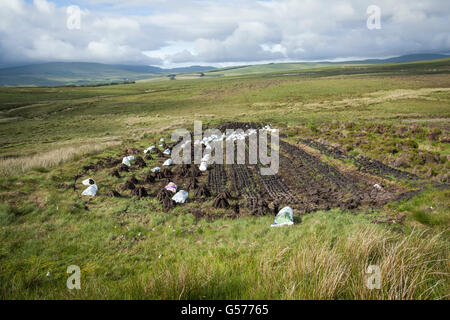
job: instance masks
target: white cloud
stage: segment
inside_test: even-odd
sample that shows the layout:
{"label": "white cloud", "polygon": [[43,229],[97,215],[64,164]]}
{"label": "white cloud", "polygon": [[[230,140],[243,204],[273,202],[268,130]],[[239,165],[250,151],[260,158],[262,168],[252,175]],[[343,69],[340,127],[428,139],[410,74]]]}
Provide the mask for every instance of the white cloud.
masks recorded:
{"label": "white cloud", "polygon": [[34,0],[30,3],[23,0],[2,0],[2,9],[0,13],[0,64],[48,61],[87,61],[111,63],[156,64],[164,65],[181,64],[223,64],[246,62],[332,59],[336,58],[390,56],[415,52],[450,52],[450,2],[443,0],[431,0],[424,2],[378,0],[376,4],[381,8],[381,30],[370,30],[366,29],[367,7],[373,3],[368,0],[344,0],[340,1],[316,0],[281,0],[265,1],[239,0],[173,0],[169,1],[159,0],[79,0],[79,6],[83,9],[81,30],[68,30],[66,26],[67,14],[65,8],[50,0]]}
{"label": "white cloud", "polygon": [[55,9],[55,5],[52,3],[45,0],[33,0],[34,5],[40,13],[49,14],[53,13]]}
{"label": "white cloud", "polygon": [[32,45],[28,48],[25,48],[24,53],[34,57],[34,58],[46,60],[47,59],[53,60],[66,59],[70,59],[74,50],[74,46],[70,43],[59,39],[56,39],[46,34],[42,34],[42,35],[32,41]]}
{"label": "white cloud", "polygon": [[92,27],[96,29],[111,30],[117,31],[134,32],[140,32],[140,24],[135,20],[131,18],[123,17],[113,18],[115,17],[102,17],[104,18],[95,19],[92,24]]}
{"label": "white cloud", "polygon": [[6,10],[3,12],[8,12],[16,14],[20,14],[24,12],[25,8],[25,1],[21,0],[3,0],[2,3],[2,10]]}

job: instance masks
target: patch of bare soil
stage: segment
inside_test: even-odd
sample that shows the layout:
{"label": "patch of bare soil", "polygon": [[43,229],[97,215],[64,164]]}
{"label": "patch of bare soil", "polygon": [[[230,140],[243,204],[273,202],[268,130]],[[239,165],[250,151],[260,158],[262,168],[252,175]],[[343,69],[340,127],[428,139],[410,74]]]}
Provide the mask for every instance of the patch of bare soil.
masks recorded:
{"label": "patch of bare soil", "polygon": [[[415,175],[391,167],[379,161],[362,156],[354,157],[336,147],[330,146],[311,139],[298,139],[301,144],[295,145],[281,139],[280,144],[279,173],[272,175],[260,175],[261,164],[233,164],[229,165],[217,164],[211,165],[206,175],[201,173],[196,165],[185,164],[172,166],[160,172],[152,173],[147,167],[141,156],[130,168],[123,165],[116,166],[110,174],[118,179],[123,171],[125,175],[130,171],[134,172],[124,184],[117,181],[117,190],[121,190],[137,198],[156,197],[166,212],[178,205],[172,200],[173,193],[163,188],[170,180],[178,186],[178,190],[182,189],[191,191],[188,202],[198,202],[199,206],[196,210],[196,217],[212,217],[223,211],[223,216],[234,218],[246,215],[276,214],[281,207],[289,205],[299,213],[304,213],[320,210],[328,210],[333,208],[354,209],[358,207],[376,207],[398,199],[406,199],[415,195],[420,190],[407,190],[396,185],[395,181],[388,182],[386,177],[412,181],[418,179]],[[258,128],[262,125],[249,123],[225,123],[222,129],[241,129]],[[113,159],[104,159],[102,166],[98,164],[83,169],[94,170],[101,167],[110,168]],[[153,152],[161,163],[167,158],[157,147]],[[325,161],[320,153],[342,161]],[[348,160],[352,162],[358,169],[346,169]],[[115,192],[110,192],[109,196],[114,197],[121,196]],[[388,183],[382,183],[374,185],[374,181],[384,181]],[[137,151],[128,149],[128,153]],[[339,166],[333,163],[339,162]]]}
{"label": "patch of bare soil", "polygon": [[330,145],[326,145],[315,140],[309,139],[299,139],[299,143],[300,142],[310,147],[314,148],[318,150],[322,153],[333,158],[341,160],[349,160],[355,164],[358,168],[358,170],[371,174],[385,178],[392,176],[393,177],[401,179],[409,179],[414,180],[419,178],[416,175],[403,171],[397,169],[389,166],[377,160],[366,157],[360,155],[355,157],[345,152],[339,148]]}

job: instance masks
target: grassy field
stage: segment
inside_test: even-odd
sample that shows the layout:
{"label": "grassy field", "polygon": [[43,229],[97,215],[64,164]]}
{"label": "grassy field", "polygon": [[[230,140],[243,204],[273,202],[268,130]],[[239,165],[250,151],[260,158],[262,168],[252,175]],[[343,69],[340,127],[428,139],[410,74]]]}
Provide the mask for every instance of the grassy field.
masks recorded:
{"label": "grassy field", "polygon": [[[208,77],[170,81],[144,81],[133,84],[100,87],[0,88],[0,298],[5,299],[311,299],[448,299],[450,283],[450,192],[448,188],[450,148],[450,59],[427,62],[365,66],[315,66],[310,69],[249,74],[237,69],[225,77]],[[191,128],[195,119],[215,127],[226,121],[263,122],[279,128],[289,142],[295,144],[298,138],[312,138],[338,146],[353,155],[365,155],[419,176],[423,191],[411,198],[372,208],[322,210],[295,217],[295,224],[287,228],[269,228],[274,216],[228,218],[225,209],[214,210],[214,218],[197,219],[193,214],[199,205],[192,202],[165,213],[156,198],[108,198],[102,188],[113,181],[107,172],[94,173],[99,186],[99,196],[90,199],[82,197],[69,186],[82,167],[109,156],[117,158],[128,147],[145,148],[170,134],[175,128]],[[67,269],[69,265],[79,265],[82,273],[81,291],[66,289]],[[374,264],[381,268],[381,290],[371,290],[366,287],[366,268]],[[409,182],[397,181],[403,187],[413,187]]]}

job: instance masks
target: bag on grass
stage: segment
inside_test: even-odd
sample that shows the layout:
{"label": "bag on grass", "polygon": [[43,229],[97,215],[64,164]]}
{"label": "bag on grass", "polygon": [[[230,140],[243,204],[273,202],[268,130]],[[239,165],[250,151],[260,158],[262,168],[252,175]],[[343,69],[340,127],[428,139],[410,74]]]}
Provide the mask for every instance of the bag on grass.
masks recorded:
{"label": "bag on grass", "polygon": [[169,184],[165,186],[165,189],[174,193],[176,193],[177,189],[177,185],[175,183],[171,182]]}
{"label": "bag on grass", "polygon": [[188,197],[188,192],[184,190],[181,190],[175,194],[171,199],[177,203],[185,203]]}
{"label": "bag on grass", "polygon": [[172,159],[167,159],[163,164],[163,166],[171,166],[173,162]]}
{"label": "bag on grass", "polygon": [[96,184],[93,184],[91,185],[82,192],[82,195],[85,196],[95,196],[98,190],[98,188]]}
{"label": "bag on grass", "polygon": [[144,150],[145,155],[146,154],[153,150],[154,148],[155,150],[155,146],[150,146],[150,147]]}
{"label": "bag on grass", "polygon": [[134,159],[134,156],[126,156],[128,157],[124,157],[122,161],[122,164],[124,164],[128,166],[131,166],[131,161],[135,160]]}
{"label": "bag on grass", "polygon": [[89,178],[82,181],[83,186],[84,185],[87,186],[94,185],[95,183],[95,181],[93,179]]}
{"label": "bag on grass", "polygon": [[292,225],[293,223],[293,210],[289,207],[285,207],[280,210],[275,219],[273,225],[272,223],[271,227],[276,227],[288,225]]}

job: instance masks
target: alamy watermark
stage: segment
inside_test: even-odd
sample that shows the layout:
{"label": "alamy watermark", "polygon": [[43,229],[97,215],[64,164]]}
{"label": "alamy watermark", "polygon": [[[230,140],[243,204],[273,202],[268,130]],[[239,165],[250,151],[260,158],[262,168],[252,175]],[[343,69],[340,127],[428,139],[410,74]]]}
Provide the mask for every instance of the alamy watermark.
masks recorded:
{"label": "alamy watermark", "polygon": [[70,290],[77,289],[81,289],[81,271],[79,266],[75,265],[69,265],[67,269],[67,273],[71,274],[68,278],[66,282],[67,288]]}
{"label": "alamy watermark", "polygon": [[367,267],[366,274],[370,275],[366,278],[366,284],[367,288],[371,290],[376,289],[380,289],[381,287],[381,271],[379,266],[377,265],[370,265]]}
{"label": "alamy watermark", "polygon": [[[178,129],[173,132],[171,137],[173,141],[181,141],[172,148],[172,158],[173,164],[191,164],[192,162],[199,165],[224,164],[224,147],[225,149],[225,164],[243,164],[260,165],[260,171],[261,175],[273,175],[279,172],[279,129],[273,129],[268,126],[258,129],[248,128],[244,131],[243,129],[226,129],[224,133],[217,129],[207,129],[203,135],[202,122],[195,120],[194,125],[193,143],[190,131],[183,129]],[[268,136],[270,133],[270,149],[269,147]],[[194,154],[192,159],[192,149]]]}
{"label": "alamy watermark", "polygon": [[75,5],[72,5],[67,8],[67,18],[66,25],[69,30],[80,30],[81,28],[81,8]]}
{"label": "alamy watermark", "polygon": [[369,16],[366,23],[368,29],[371,30],[377,29],[381,29],[381,9],[379,6],[375,5],[371,5],[367,8],[366,12]]}

